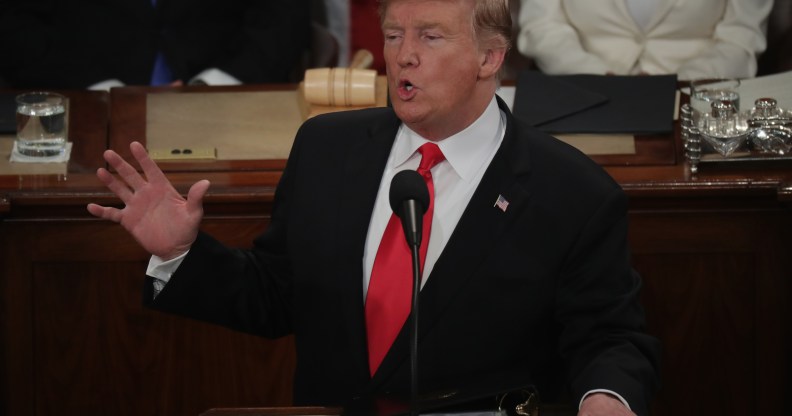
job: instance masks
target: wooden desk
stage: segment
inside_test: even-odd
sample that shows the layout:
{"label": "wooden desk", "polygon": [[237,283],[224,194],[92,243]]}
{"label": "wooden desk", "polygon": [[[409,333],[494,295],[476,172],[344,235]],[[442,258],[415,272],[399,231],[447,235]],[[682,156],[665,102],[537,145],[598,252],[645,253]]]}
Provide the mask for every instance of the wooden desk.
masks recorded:
{"label": "wooden desk", "polygon": [[[114,90],[101,109],[85,110],[75,100],[73,111],[96,113],[97,119],[72,119],[72,127],[99,131],[109,108],[107,143],[83,141],[67,177],[42,176],[0,177],[0,413],[17,415],[138,414],[196,415],[210,408],[284,406],[290,403],[294,356],[291,338],[269,341],[141,308],[140,289],[148,255],[118,226],[91,218],[84,209],[87,202],[118,203],[92,175],[105,146],[124,152],[130,139],[144,140],[145,94],[163,89],[125,88]],[[792,339],[789,255],[792,251],[792,171],[789,165],[718,168],[706,165],[693,177],[683,162],[679,137],[638,139],[638,146],[650,150],[642,156],[597,157],[630,196],[630,240],[635,268],[644,276],[643,298],[650,332],[663,341],[663,386],[653,405],[653,414],[790,414],[787,396],[792,389]],[[211,179],[203,228],[228,244],[244,247],[268,225],[274,191],[284,160],[253,161],[164,165],[169,177],[182,192],[198,179]],[[211,91],[210,87],[184,87],[182,91]],[[251,85],[238,90],[265,88]]]}

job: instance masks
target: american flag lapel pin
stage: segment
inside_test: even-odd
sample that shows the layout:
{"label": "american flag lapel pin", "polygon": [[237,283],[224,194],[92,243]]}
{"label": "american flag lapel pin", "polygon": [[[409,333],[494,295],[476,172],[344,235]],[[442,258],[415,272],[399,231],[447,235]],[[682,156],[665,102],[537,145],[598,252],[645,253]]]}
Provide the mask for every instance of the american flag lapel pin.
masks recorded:
{"label": "american flag lapel pin", "polygon": [[501,211],[506,212],[509,203],[503,196],[499,194],[497,199],[495,202],[494,207],[498,207]]}

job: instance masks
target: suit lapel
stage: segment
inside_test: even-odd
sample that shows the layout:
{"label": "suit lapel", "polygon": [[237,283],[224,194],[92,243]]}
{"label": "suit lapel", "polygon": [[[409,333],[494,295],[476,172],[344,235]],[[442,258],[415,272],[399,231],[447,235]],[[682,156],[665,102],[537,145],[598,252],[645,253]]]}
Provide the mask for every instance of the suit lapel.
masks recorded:
{"label": "suit lapel", "polygon": [[343,303],[346,309],[343,314],[349,323],[350,332],[348,336],[353,338],[351,345],[357,345],[361,352],[354,355],[362,358],[356,367],[361,373],[361,377],[368,377],[368,364],[366,343],[363,292],[363,263],[362,258],[370,219],[383,172],[399,125],[398,119],[393,115],[387,121],[371,128],[364,137],[357,138],[350,148],[343,163],[342,182],[338,207],[337,233],[339,237],[336,251],[340,260],[337,269],[340,284],[346,286],[338,293],[347,293],[351,296]]}
{"label": "suit lapel", "polygon": [[[514,131],[513,119],[503,103],[499,100],[500,107],[508,113],[506,131],[503,142],[477,188],[420,294],[419,338],[429,332],[442,316],[446,306],[456,298],[458,293],[464,290],[470,280],[481,277],[480,266],[490,254],[498,238],[509,229],[509,225],[523,209],[530,196],[527,185],[530,169],[524,156],[526,150],[522,149]],[[372,388],[376,389],[409,359],[409,325],[405,325],[372,381]],[[500,195],[509,203],[505,210],[494,204]]]}

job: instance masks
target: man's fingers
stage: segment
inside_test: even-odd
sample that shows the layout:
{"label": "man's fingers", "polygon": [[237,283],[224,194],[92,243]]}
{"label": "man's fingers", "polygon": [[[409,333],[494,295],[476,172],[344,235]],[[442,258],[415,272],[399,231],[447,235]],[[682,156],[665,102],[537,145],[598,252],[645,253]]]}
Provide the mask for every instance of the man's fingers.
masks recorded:
{"label": "man's fingers", "polygon": [[88,212],[97,217],[102,218],[102,217],[104,213],[104,207],[101,206],[94,203],[88,203],[87,208]]}
{"label": "man's fingers", "polygon": [[130,149],[133,155],[140,165],[149,182],[166,182],[167,180],[164,174],[157,164],[149,157],[148,153],[143,145],[137,141],[133,141],[130,145]]}
{"label": "man's fingers", "polygon": [[100,180],[108,188],[125,203],[126,203],[132,198],[133,194],[132,190],[124,183],[118,180],[109,172],[103,168],[99,168],[97,171],[97,176]]}
{"label": "man's fingers", "polygon": [[192,185],[188,192],[187,198],[187,202],[188,208],[191,211],[199,209],[202,209],[202,202],[205,195],[209,188],[210,184],[209,180],[201,180]]}
{"label": "man's fingers", "polygon": [[139,189],[144,186],[146,182],[134,167],[133,167],[114,151],[108,150],[104,152],[104,157],[108,164],[113,167],[130,187],[135,190]]}
{"label": "man's fingers", "polygon": [[100,205],[93,203],[89,203],[87,206],[87,210],[93,215],[99,218],[110,220],[114,222],[119,223],[121,219],[122,214],[120,210],[116,208],[100,206]]}

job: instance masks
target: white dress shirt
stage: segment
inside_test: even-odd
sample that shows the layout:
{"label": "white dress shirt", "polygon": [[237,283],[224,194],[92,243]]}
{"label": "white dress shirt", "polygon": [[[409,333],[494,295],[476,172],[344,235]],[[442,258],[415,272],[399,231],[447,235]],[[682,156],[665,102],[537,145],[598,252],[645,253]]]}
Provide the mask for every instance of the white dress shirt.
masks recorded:
{"label": "white dress shirt", "polygon": [[[464,130],[437,143],[446,158],[431,169],[435,192],[435,203],[430,237],[423,272],[422,285],[425,283],[462,214],[501,143],[505,132],[505,114],[501,113],[494,97],[480,117]],[[416,150],[428,141],[404,125],[401,125],[387,162],[370,222],[363,258],[364,274],[364,300],[366,295],[373,265],[382,235],[393,212],[389,202],[389,191],[392,178],[398,172],[407,169],[416,170],[422,157]]]}
{"label": "white dress shirt", "polygon": [[626,0],[626,4],[631,16],[641,30],[645,32],[650,23],[652,18],[658,9],[659,4],[659,0]]}

